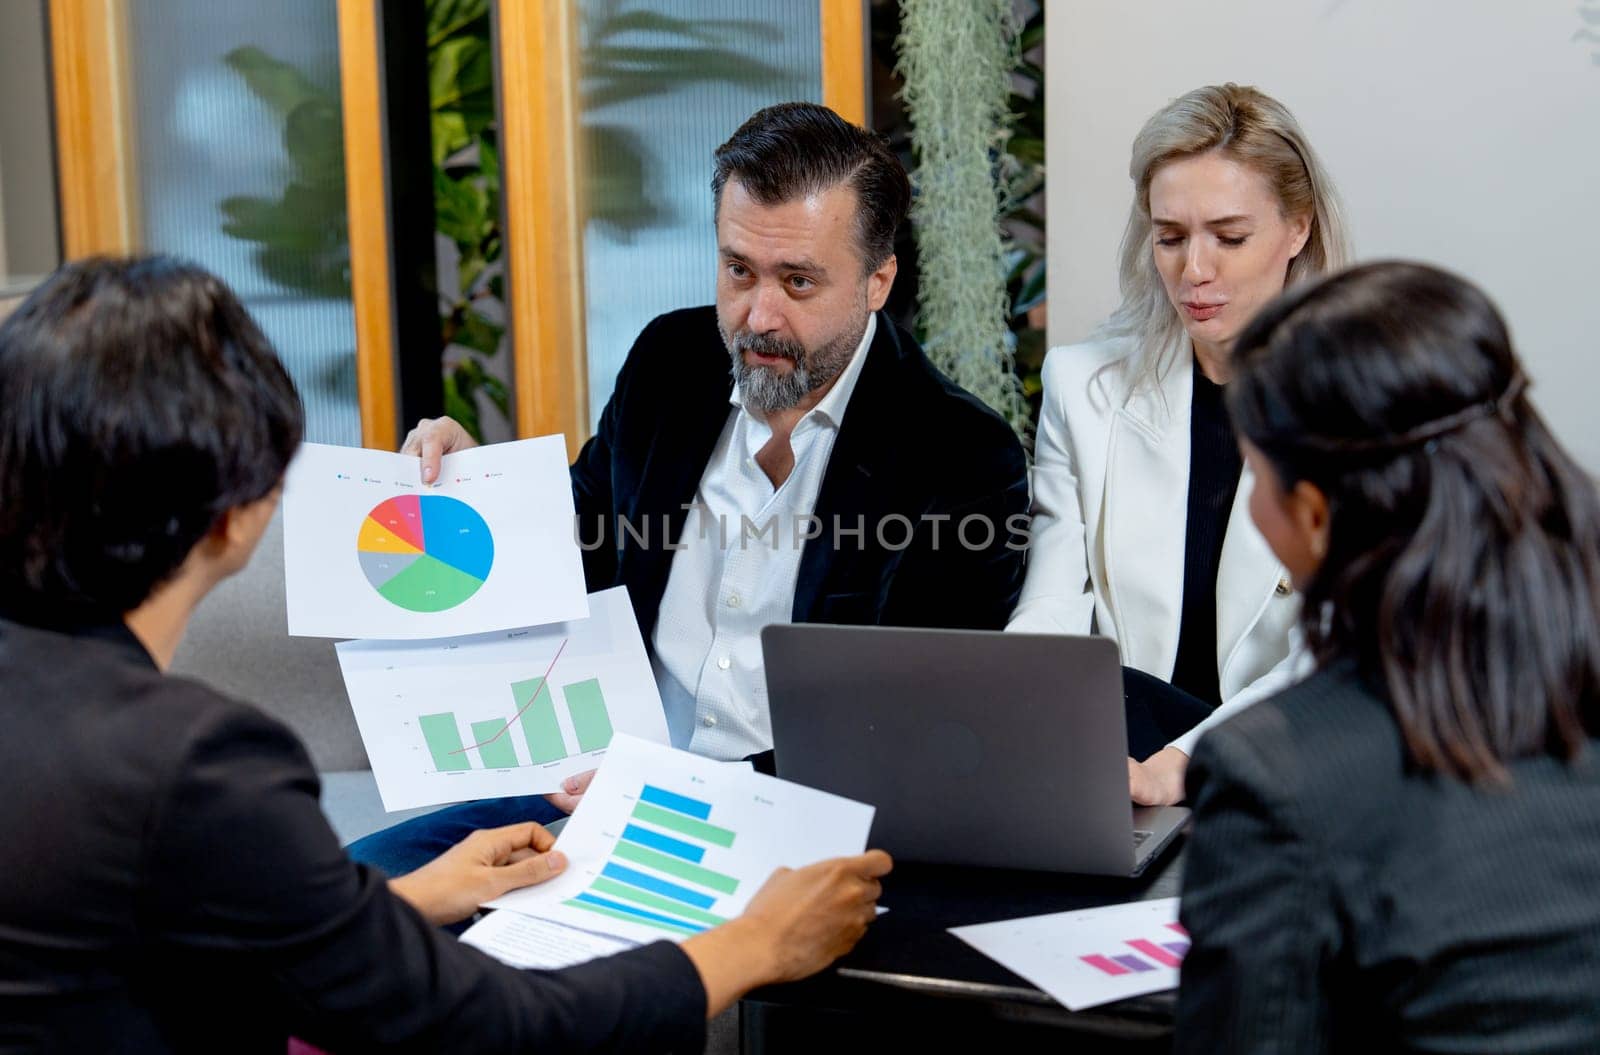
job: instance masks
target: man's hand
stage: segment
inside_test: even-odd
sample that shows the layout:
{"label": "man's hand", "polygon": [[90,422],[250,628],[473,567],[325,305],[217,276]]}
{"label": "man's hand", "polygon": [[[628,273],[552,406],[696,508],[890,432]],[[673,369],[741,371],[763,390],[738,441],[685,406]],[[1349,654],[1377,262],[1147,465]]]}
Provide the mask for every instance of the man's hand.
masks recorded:
{"label": "man's hand", "polygon": [[422,459],[421,477],[424,484],[434,483],[439,474],[442,455],[478,446],[476,440],[456,421],[447,416],[435,419],[421,419],[405,438],[399,453],[418,456]]}
{"label": "man's hand", "polygon": [[852,948],[876,916],[875,903],[882,890],[880,880],[893,866],[888,854],[875,849],[861,855],[823,861],[798,870],[778,869],[752,898],[743,915],[725,925],[686,940],[681,947],[697,967],[708,994],[708,1017],[715,1016],[754,987],[800,979],[823,969]]}
{"label": "man's hand", "polygon": [[472,915],[481,905],[512,890],[543,882],[566,868],[566,856],[552,849],[555,838],[538,823],[529,822],[492,829],[478,830],[416,871],[390,880],[390,890],[405,900],[436,925],[455,923]]}
{"label": "man's hand", "polygon": [[1175,747],[1167,747],[1153,755],[1142,763],[1128,758],[1131,799],[1136,805],[1171,805],[1181,802],[1185,797],[1185,778],[1189,756]]}
{"label": "man's hand", "polygon": [[569,814],[575,811],[595,775],[595,769],[566,778],[563,782],[562,791],[548,794],[544,796],[553,806]]}

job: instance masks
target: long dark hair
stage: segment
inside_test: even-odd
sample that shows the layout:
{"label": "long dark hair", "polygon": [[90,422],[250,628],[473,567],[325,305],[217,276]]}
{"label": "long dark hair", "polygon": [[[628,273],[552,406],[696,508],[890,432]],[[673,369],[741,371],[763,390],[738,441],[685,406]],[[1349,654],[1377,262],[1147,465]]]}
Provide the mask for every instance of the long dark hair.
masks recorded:
{"label": "long dark hair", "polygon": [[1238,431],[1268,459],[1285,488],[1306,480],[1326,495],[1330,510],[1328,553],[1304,593],[1303,628],[1320,663],[1351,656],[1387,691],[1410,755],[1419,766],[1470,780],[1505,780],[1508,759],[1542,753],[1575,758],[1600,727],[1600,504],[1594,484],[1555,440],[1526,396],[1526,379],[1503,320],[1486,295],[1465,280],[1432,267],[1389,261],[1358,267],[1280,297],[1251,322],[1236,344],[1229,404]]}

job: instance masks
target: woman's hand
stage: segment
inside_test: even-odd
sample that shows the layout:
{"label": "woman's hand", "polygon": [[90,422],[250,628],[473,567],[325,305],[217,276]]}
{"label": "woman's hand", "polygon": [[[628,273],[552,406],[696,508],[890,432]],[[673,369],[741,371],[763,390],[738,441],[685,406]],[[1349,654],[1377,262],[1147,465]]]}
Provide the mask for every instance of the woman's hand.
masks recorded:
{"label": "woman's hand", "polygon": [[566,856],[552,849],[555,837],[537,823],[529,822],[492,829],[478,830],[417,870],[390,880],[390,890],[413,906],[434,925],[454,923],[471,916],[481,905],[512,890],[543,882],[566,868]]}
{"label": "woman's hand", "polygon": [[853,948],[875,916],[882,878],[893,866],[888,854],[874,849],[862,855],[826,860],[798,870],[779,869],[764,884],[738,919],[684,941],[682,948],[698,969],[708,995],[708,1017],[713,1017],[755,987],[801,979],[822,969]]}
{"label": "woman's hand", "polygon": [[1167,747],[1153,755],[1142,763],[1128,758],[1131,797],[1134,804],[1146,806],[1177,804],[1185,799],[1185,777],[1189,756],[1177,748]]}

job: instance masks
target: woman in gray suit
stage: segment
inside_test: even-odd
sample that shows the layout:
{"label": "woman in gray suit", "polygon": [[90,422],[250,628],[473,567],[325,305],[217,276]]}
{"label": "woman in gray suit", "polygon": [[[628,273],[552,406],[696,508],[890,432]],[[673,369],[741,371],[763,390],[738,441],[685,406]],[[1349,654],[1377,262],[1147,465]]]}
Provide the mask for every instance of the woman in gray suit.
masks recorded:
{"label": "woman in gray suit", "polygon": [[1238,715],[1202,739],[1189,771],[1196,826],[1187,861],[1182,913],[1194,942],[1183,969],[1177,1047],[1188,1052],[1452,1051],[1589,1052],[1600,1050],[1600,508],[1594,484],[1555,441],[1525,395],[1526,379],[1498,312],[1480,291],[1459,278],[1423,265],[1387,263],[1362,266],[1280,299],[1253,321],[1236,343],[1228,403],[1254,477],[1251,516],[1305,598],[1301,625],[1318,670],[1293,688]]}

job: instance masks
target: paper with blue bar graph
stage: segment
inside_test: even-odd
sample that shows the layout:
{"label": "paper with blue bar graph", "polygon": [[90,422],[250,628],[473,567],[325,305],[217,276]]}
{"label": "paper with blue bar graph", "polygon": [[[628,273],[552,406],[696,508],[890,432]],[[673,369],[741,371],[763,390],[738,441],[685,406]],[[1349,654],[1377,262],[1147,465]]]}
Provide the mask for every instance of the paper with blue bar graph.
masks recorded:
{"label": "paper with blue bar graph", "polygon": [[390,811],[467,800],[554,792],[566,777],[597,768],[617,731],[668,743],[669,736],[661,700],[626,589],[617,587],[588,596],[589,618],[481,635],[424,641],[351,641],[338,644],[337,652],[346,687],[385,808]]}
{"label": "paper with blue bar graph", "polygon": [[492,908],[512,910],[583,930],[636,941],[681,940],[739,915],[766,879],[779,867],[799,867],[828,858],[863,852],[875,810],[871,806],[754,772],[746,766],[718,762],[619,733],[591,786],[556,844],[571,860],[566,872],[545,884],[516,891],[489,904]]}

